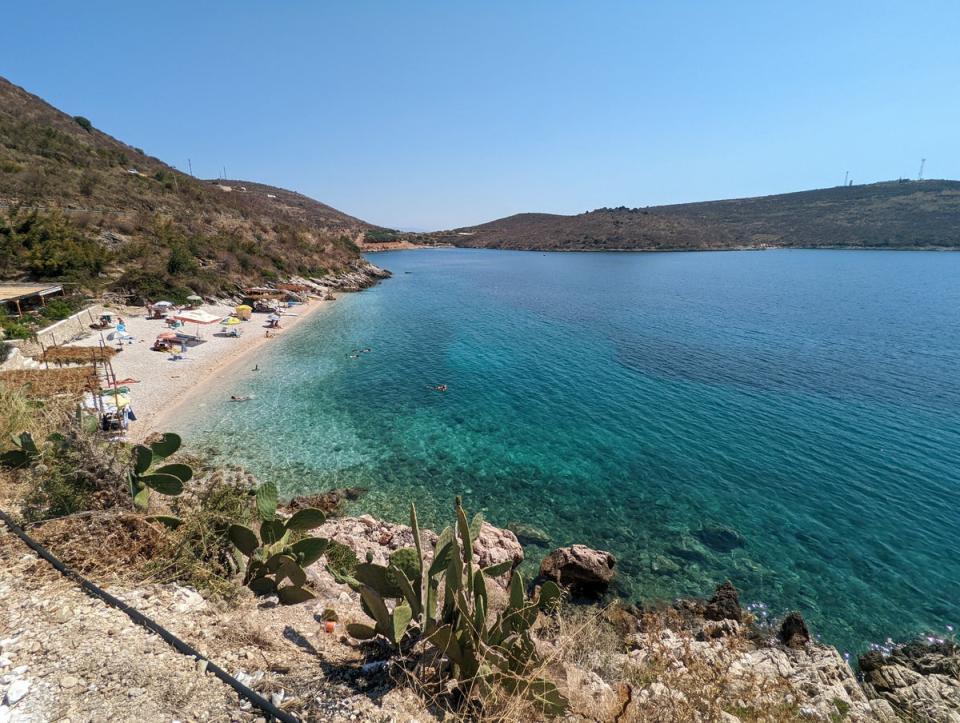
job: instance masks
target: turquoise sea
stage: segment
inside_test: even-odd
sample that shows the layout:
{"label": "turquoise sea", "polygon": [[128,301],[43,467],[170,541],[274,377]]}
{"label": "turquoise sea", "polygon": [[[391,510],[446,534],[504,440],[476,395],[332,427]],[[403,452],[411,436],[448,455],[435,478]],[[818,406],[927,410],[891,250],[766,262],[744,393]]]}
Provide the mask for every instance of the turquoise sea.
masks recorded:
{"label": "turquoise sea", "polygon": [[[618,592],[640,602],[706,594],[728,577],[762,613],[801,609],[821,638],[850,651],[923,632],[945,635],[960,618],[960,253],[809,251],[575,254],[441,249],[376,254],[371,260],[394,271],[394,277],[360,294],[342,295],[332,307],[282,336],[257,359],[261,371],[241,373],[200,397],[186,433],[193,443],[224,450],[223,457],[277,481],[288,496],[343,485],[369,488],[354,509],[404,521],[409,500],[416,500],[425,523],[438,526],[451,518],[454,494],[500,526],[522,521],[550,535],[549,546],[527,545],[530,570],[552,546],[579,542],[612,551],[618,557]],[[230,394],[255,395],[242,405],[226,401]],[[447,383],[445,394],[429,387]]]}

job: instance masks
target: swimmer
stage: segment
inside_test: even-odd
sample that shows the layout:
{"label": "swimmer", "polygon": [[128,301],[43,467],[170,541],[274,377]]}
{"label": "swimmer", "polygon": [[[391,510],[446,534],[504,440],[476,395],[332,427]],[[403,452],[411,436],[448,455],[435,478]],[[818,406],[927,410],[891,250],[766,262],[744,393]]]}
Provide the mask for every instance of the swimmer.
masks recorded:
{"label": "swimmer", "polygon": [[231,395],[230,399],[237,402],[250,400],[252,397],[249,395],[239,396]]}

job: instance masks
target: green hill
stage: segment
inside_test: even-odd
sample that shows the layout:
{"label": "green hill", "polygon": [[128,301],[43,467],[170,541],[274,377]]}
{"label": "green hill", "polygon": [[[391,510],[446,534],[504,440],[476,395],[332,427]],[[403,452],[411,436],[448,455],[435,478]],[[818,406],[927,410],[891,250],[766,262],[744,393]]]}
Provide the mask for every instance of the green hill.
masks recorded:
{"label": "green hill", "polygon": [[311,276],[348,270],[361,261],[355,240],[373,226],[300,194],[246,181],[202,181],[178,171],[163,162],[96,129],[88,119],[68,115],[0,77],[0,279],[41,278],[75,281],[83,286],[172,295],[191,293],[211,294],[234,289],[238,283],[256,283],[297,274]]}

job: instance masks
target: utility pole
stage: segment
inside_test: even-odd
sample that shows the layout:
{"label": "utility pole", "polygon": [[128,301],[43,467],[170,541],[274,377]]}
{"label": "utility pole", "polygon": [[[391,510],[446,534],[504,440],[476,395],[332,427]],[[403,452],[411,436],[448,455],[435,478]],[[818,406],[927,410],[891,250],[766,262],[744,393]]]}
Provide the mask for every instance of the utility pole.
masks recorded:
{"label": "utility pole", "polygon": [[843,184],[843,186],[847,186],[848,179],[849,175],[849,171],[845,171],[845,176]]}
{"label": "utility pole", "polygon": [[191,177],[193,177],[192,167],[192,163],[190,158],[188,158],[188,166]]}
{"label": "utility pole", "polygon": [[923,179],[923,172],[926,159],[927,158],[922,158],[921,160],[920,169],[918,175],[918,180],[922,181]]}

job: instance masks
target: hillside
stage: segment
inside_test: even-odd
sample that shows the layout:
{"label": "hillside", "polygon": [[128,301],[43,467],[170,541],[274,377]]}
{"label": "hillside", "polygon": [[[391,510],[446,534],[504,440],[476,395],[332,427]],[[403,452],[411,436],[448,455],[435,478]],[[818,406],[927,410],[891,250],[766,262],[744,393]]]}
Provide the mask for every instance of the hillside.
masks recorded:
{"label": "hillside", "polygon": [[354,240],[373,226],[300,194],[248,181],[205,181],[196,179],[96,129],[87,119],[66,114],[0,77],[0,278],[53,278],[73,280],[87,286],[102,286],[145,293],[216,293],[242,283],[274,279],[293,274],[316,275],[345,270],[360,260]]}
{"label": "hillside", "polygon": [[604,208],[573,216],[531,213],[519,214],[476,226],[419,236],[420,241],[438,241],[468,247],[549,250],[688,250],[769,247],[838,248],[960,248],[960,181],[933,180],[920,182],[898,181],[825,189],[753,198],[639,208]]}

